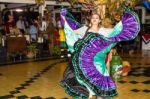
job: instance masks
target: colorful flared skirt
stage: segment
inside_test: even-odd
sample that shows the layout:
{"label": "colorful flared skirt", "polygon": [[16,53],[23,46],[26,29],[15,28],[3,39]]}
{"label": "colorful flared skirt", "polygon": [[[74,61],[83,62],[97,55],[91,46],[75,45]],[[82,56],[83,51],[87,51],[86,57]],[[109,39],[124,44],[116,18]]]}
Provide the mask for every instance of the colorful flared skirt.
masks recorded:
{"label": "colorful flared skirt", "polygon": [[72,60],[69,66],[66,70],[64,74],[64,80],[61,81],[61,85],[65,88],[67,93],[73,97],[77,98],[78,99],[87,99],[89,95],[89,91],[87,88],[87,87],[92,91],[94,92],[96,96],[107,97],[113,97],[117,95],[116,86],[114,82],[109,75],[109,74],[106,67],[105,61],[106,57],[106,53],[114,46],[115,46],[115,43],[109,42],[104,39],[101,35],[94,33],[88,32],[84,38],[76,42],[75,47],[74,45],[75,51],[72,56]]}

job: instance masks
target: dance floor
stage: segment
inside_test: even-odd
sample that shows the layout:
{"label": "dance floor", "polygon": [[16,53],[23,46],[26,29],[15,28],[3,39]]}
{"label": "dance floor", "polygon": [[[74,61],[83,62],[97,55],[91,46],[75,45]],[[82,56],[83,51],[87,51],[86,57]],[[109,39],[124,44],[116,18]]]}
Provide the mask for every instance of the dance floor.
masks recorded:
{"label": "dance floor", "polygon": [[[68,96],[65,92],[61,86],[60,88],[59,82],[62,78],[63,77],[63,73],[67,65],[67,63],[66,59],[58,59],[52,60],[53,59],[50,60],[34,62],[23,63],[11,65],[8,65],[0,66],[0,99],[72,99],[72,98]],[[118,97],[114,98],[115,99],[150,99],[150,51],[148,51],[141,53],[137,53],[130,56],[128,55],[122,55],[123,60],[128,60],[131,64],[132,68],[130,73],[127,77],[123,77],[121,81],[117,82],[117,86],[119,94]]]}

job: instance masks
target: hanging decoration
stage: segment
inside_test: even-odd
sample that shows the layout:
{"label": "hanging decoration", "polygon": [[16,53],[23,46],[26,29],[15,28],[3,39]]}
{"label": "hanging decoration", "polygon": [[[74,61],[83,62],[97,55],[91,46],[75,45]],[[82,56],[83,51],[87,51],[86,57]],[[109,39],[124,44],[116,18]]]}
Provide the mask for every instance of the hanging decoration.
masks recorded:
{"label": "hanging decoration", "polygon": [[81,3],[82,7],[86,10],[96,10],[98,7],[98,3],[97,5],[94,1],[90,0],[92,1],[86,2]]}
{"label": "hanging decoration", "polygon": [[146,9],[150,10],[150,0],[146,0],[148,1],[144,1],[143,3],[146,8]]}
{"label": "hanging decoration", "polygon": [[44,5],[45,4],[45,0],[35,0],[36,4],[39,5]]}
{"label": "hanging decoration", "polygon": [[129,8],[134,9],[137,4],[138,6],[139,2],[138,0],[66,0],[72,5],[70,6],[74,7],[74,5],[78,4],[82,6],[81,10],[88,13],[86,14],[93,12],[95,12],[99,14],[102,20],[106,19],[104,18],[108,18],[110,19],[114,22],[120,21],[122,15],[126,8]]}
{"label": "hanging decoration", "polygon": [[68,3],[69,1],[71,5],[77,4],[81,4],[83,9],[87,11],[98,12],[96,13],[100,14],[102,20],[103,19],[106,17],[112,17],[110,18],[116,17],[117,20],[119,20],[119,19],[122,14],[124,10],[125,6],[132,8],[133,8],[138,4],[138,0],[68,0]]}
{"label": "hanging decoration", "polygon": [[79,1],[77,0],[67,0],[71,5],[72,6]]}
{"label": "hanging decoration", "polygon": [[98,5],[97,12],[101,17],[101,19],[104,19],[106,15],[107,4],[109,3],[109,0],[97,0],[97,2],[96,2]]}
{"label": "hanging decoration", "polygon": [[142,36],[142,40],[143,40],[145,44],[149,44],[150,42],[150,34],[143,34]]}

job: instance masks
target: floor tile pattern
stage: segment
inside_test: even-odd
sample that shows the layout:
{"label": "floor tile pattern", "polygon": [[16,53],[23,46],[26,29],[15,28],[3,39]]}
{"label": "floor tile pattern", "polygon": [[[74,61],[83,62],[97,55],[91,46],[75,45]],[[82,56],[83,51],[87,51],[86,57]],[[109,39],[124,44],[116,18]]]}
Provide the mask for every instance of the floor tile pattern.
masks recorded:
{"label": "floor tile pattern", "polygon": [[[60,87],[59,82],[62,78],[63,73],[67,65],[67,63],[66,59],[56,59],[54,60],[50,60],[34,62],[31,62],[19,64],[10,65],[0,66],[0,82],[1,80],[0,87],[0,99],[73,99],[67,95],[64,91],[63,88]],[[126,55],[122,56],[123,60],[128,60],[131,64],[131,71],[128,76],[124,77],[122,77],[121,81],[116,82],[119,94],[115,99],[150,99],[150,54],[144,54],[138,53],[132,56]]]}

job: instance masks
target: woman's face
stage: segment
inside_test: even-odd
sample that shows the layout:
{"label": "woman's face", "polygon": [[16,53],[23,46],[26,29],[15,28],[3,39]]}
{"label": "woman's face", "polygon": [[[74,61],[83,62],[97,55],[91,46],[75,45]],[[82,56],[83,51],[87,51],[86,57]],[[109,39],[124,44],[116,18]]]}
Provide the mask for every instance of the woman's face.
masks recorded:
{"label": "woman's face", "polygon": [[94,25],[98,25],[100,23],[100,19],[99,15],[95,14],[93,14],[91,18],[91,24]]}

